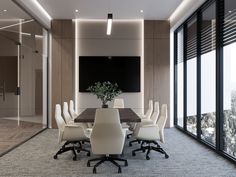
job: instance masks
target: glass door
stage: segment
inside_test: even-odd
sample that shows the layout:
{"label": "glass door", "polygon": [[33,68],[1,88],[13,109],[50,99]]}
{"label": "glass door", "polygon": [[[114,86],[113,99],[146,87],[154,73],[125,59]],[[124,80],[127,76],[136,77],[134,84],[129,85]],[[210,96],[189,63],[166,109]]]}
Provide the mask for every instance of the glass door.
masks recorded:
{"label": "glass door", "polygon": [[25,20],[19,19],[17,20],[0,20],[0,156],[18,144],[33,136],[40,131],[47,127],[47,31],[32,19],[27,19]]}

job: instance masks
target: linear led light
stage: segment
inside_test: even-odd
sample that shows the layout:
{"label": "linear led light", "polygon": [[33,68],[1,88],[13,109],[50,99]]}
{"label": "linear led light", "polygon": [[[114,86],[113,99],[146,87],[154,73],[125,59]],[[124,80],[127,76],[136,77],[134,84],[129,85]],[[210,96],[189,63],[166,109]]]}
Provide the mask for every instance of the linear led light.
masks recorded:
{"label": "linear led light", "polygon": [[110,35],[111,34],[112,24],[112,14],[110,13],[108,14],[107,25],[107,35]]}
{"label": "linear led light", "polygon": [[[21,22],[15,24],[4,26],[5,27],[0,27],[0,30],[6,29],[12,27],[20,25],[34,21],[33,19],[31,20],[29,20]],[[19,20],[19,19],[18,18],[18,20]]]}
{"label": "linear led light", "polygon": [[171,15],[169,18],[170,22],[171,21],[177,17],[185,8],[187,5],[188,4],[192,1],[187,0],[183,0],[181,3]]}
{"label": "linear led light", "polygon": [[37,0],[32,0],[41,12],[42,12],[51,22],[52,18],[48,13]]}

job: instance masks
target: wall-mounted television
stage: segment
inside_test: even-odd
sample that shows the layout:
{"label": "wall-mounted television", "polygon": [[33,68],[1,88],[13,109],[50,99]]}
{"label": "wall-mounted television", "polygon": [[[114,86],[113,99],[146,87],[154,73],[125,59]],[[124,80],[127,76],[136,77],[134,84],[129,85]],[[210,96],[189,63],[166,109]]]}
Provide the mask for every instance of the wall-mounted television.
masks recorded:
{"label": "wall-mounted television", "polygon": [[109,81],[112,83],[117,83],[122,92],[140,92],[140,56],[85,56],[79,56],[79,92],[88,92],[87,88],[92,85],[96,82],[100,82]]}

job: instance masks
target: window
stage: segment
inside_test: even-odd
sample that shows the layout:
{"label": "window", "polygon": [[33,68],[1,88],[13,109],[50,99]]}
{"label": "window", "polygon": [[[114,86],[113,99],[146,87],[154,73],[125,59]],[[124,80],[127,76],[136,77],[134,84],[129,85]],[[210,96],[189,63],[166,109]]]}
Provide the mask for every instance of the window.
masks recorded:
{"label": "window", "polygon": [[187,99],[187,130],[191,133],[195,135],[197,134],[197,20],[195,16],[191,21],[188,22],[187,27],[187,47],[186,45],[187,51]]}
{"label": "window", "polygon": [[175,93],[174,97],[175,109],[175,121],[176,127],[193,136],[201,142],[211,147],[221,155],[234,160],[236,163],[236,0],[207,0],[204,4],[191,15],[175,32]]}
{"label": "window", "polygon": [[177,124],[181,127],[183,127],[183,118],[184,116],[183,112],[184,108],[183,110],[184,101],[183,103],[184,86],[183,73],[184,69],[183,54],[183,28],[179,30],[177,34],[177,65],[177,97]]}
{"label": "window", "polygon": [[202,15],[201,36],[201,133],[202,131],[201,138],[210,143],[215,144],[215,136],[216,114],[216,98],[215,100],[216,92],[216,53],[215,49],[216,39],[216,22],[215,7],[215,3],[214,3],[203,11]]}
{"label": "window", "polygon": [[236,0],[225,0],[224,18],[223,35],[223,60],[224,64],[223,73],[223,81],[223,100],[224,98],[223,106],[224,120],[223,129],[224,151],[230,155],[236,157],[236,101],[236,49],[236,38],[235,34],[236,28]]}

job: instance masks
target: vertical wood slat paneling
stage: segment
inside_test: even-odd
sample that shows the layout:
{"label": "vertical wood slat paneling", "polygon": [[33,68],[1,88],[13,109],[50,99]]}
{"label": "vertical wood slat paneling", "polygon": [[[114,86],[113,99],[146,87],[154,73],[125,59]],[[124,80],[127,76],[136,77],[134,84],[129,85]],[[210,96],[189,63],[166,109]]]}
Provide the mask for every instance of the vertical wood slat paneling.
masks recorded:
{"label": "vertical wood slat paneling", "polygon": [[154,84],[153,86],[154,68],[153,62],[154,54],[154,46],[153,44],[154,40],[152,39],[145,39],[144,42],[144,107],[145,113],[148,108],[148,102],[151,98],[153,101],[154,97],[153,92]]}
{"label": "vertical wood slat paneling", "polygon": [[51,117],[52,119],[52,127],[54,128],[56,127],[55,116],[54,118],[55,112],[55,104],[60,103],[61,103],[61,66],[61,39],[52,37],[52,42],[52,95],[51,93],[52,99],[52,107],[51,105],[52,111],[51,110],[52,114]]}
{"label": "vertical wood slat paneling", "polygon": [[51,102],[52,113],[51,118],[52,116],[52,128],[57,128],[54,115],[55,113],[55,104],[59,104],[63,105],[64,100],[65,101],[69,102],[70,99],[73,99],[73,70],[74,48],[74,26],[72,20],[53,20],[52,23],[52,104]]}
{"label": "vertical wood slat paneling", "polygon": [[[168,104],[169,111],[170,109],[170,69],[170,47],[169,40],[170,26],[168,21],[157,21],[149,20],[144,22],[144,85],[144,106],[146,112],[148,105],[148,99],[152,99],[155,101],[159,101],[160,105],[163,104]],[[166,128],[170,126],[169,113],[168,114],[168,119],[166,124]]]}
{"label": "vertical wood slat paneling", "polygon": [[151,98],[152,100],[154,99],[153,92],[153,76],[154,76],[153,72],[154,68],[153,64],[154,50],[154,44],[153,46],[154,40],[154,21],[150,20],[145,20],[144,23],[144,111],[145,113],[148,108],[148,102]]}
{"label": "vertical wood slat paneling", "polygon": [[62,39],[62,51],[61,55],[62,59],[62,65],[61,69],[62,75],[61,79],[62,81],[62,87],[61,85],[62,91],[61,95],[62,99],[62,102],[66,101],[67,102],[73,98],[73,60],[74,47],[73,42],[75,40],[71,39]]}

